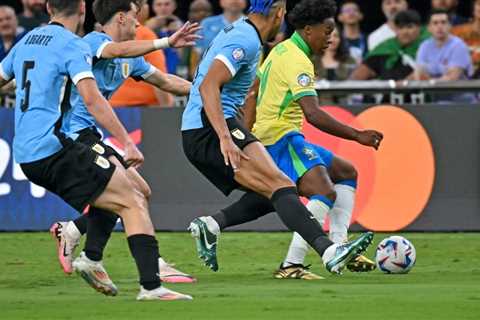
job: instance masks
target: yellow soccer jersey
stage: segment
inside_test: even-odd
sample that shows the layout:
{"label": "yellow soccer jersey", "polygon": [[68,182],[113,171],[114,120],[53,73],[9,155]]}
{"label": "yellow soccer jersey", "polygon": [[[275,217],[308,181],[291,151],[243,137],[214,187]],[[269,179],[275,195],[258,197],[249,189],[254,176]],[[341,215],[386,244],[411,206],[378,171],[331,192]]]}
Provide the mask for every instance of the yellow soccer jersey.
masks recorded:
{"label": "yellow soccer jersey", "polygon": [[266,146],[274,144],[285,135],[293,131],[301,131],[304,116],[301,108],[297,101],[304,96],[317,96],[314,86],[314,66],[310,59],[311,49],[298,33],[294,33],[292,37],[274,47],[257,73],[260,83],[257,101],[257,115],[253,130],[256,137]]}

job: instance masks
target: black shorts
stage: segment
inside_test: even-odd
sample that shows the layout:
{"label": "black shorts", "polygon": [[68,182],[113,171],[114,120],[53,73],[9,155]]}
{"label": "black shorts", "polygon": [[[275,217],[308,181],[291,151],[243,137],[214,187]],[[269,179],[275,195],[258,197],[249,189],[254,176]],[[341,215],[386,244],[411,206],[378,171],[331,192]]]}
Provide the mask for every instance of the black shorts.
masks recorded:
{"label": "black shorts", "polygon": [[[234,190],[241,187],[234,179],[234,172],[231,166],[226,166],[220,147],[220,142],[216,133],[204,115],[201,116],[204,124],[204,128],[182,131],[184,153],[191,163],[214,185],[227,196]],[[235,118],[231,118],[227,120],[227,125],[231,133],[234,143],[242,150],[248,145],[259,140],[252,134]]]}
{"label": "black shorts", "polygon": [[60,196],[62,199],[79,212],[83,212],[87,205],[93,203],[105,190],[115,170],[115,165],[111,163],[104,157],[93,151],[92,149],[81,143],[70,141],[62,150],[51,156],[41,160],[29,163],[21,164],[22,170],[30,181]]}
{"label": "black shorts", "polygon": [[114,149],[110,146],[106,145],[101,139],[102,138],[100,134],[96,129],[92,128],[86,128],[76,133],[79,135],[76,141],[86,145],[92,149],[92,150],[108,159],[112,156],[118,159],[124,168],[128,170],[129,166],[125,161],[123,157]]}

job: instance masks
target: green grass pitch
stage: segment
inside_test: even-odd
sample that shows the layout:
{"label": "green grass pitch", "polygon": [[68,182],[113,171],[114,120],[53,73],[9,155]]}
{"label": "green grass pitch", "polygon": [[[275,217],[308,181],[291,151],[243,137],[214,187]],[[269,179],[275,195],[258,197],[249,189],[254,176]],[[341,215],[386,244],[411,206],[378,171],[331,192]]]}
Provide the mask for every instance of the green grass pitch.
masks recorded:
{"label": "green grass pitch", "polygon": [[[432,234],[424,233],[405,234],[417,249],[417,264],[409,275],[384,275],[378,271],[368,274],[354,274],[346,272],[343,276],[327,275],[316,256],[311,252],[307,261],[313,264],[313,271],[325,275],[327,279],[320,281],[276,280],[271,277],[272,271],[277,267],[286,251],[290,238],[289,233],[224,233],[220,240],[219,258],[220,270],[217,274],[204,267],[196,257],[193,241],[187,233],[158,233],[160,248],[165,257],[181,269],[197,276],[199,283],[167,286],[173,289],[193,295],[195,300],[190,302],[135,302],[138,289],[136,269],[130,257],[124,235],[115,232],[106,251],[105,266],[121,291],[117,297],[107,297],[95,292],[76,275],[64,276],[56,261],[53,242],[48,233],[0,233],[0,319],[135,319],[277,319],[434,319],[480,319],[480,234]],[[368,255],[372,256],[376,244],[386,236],[378,233]]]}

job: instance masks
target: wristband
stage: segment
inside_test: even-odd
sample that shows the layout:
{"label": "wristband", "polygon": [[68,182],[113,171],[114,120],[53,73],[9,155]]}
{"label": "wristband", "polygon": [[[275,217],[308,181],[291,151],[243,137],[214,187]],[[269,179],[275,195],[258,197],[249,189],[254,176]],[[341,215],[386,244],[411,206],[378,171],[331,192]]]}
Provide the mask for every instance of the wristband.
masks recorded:
{"label": "wristband", "polygon": [[153,43],[154,46],[156,50],[160,49],[169,48],[170,46],[169,42],[169,38],[167,37],[162,37],[164,38],[154,40]]}

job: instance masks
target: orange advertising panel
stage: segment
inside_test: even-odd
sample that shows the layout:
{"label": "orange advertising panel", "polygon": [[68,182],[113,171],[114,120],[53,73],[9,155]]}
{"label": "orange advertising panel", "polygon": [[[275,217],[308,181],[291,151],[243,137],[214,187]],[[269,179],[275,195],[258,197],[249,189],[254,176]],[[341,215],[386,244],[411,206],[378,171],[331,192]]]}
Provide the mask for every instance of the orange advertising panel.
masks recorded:
{"label": "orange advertising panel", "polygon": [[384,140],[381,147],[378,151],[360,145],[354,142],[342,140],[324,133],[306,123],[303,130],[307,140],[330,149],[337,155],[351,161],[357,169],[359,176],[356,207],[351,222],[356,222],[368,229],[379,231],[395,231],[403,229],[413,222],[422,212],[429,201],[433,188],[435,177],[435,157],[429,136],[418,120],[405,110],[394,106],[376,106],[368,109],[356,116],[344,109],[337,107],[324,107],[323,109],[342,121],[360,129],[375,129],[384,133]]}

